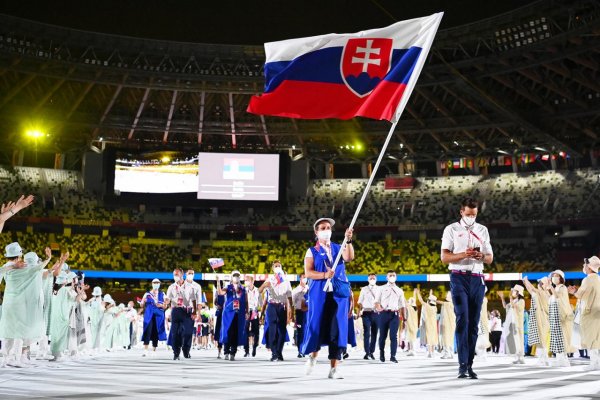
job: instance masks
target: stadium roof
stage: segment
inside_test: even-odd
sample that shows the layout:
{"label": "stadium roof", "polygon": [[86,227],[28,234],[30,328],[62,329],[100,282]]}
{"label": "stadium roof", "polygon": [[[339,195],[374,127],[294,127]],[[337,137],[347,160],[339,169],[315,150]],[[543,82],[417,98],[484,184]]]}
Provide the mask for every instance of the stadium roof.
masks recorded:
{"label": "stadium roof", "polygon": [[[262,92],[263,48],[256,45],[200,44],[129,37],[61,27],[0,14],[0,122],[4,149],[16,148],[25,125],[38,125],[53,135],[46,147],[58,151],[80,151],[92,145],[100,148],[108,143],[130,148],[167,148],[187,150],[238,150],[261,151],[288,150],[295,156],[334,162],[374,160],[390,124],[365,119],[308,121],[254,116],[245,112],[250,95]],[[600,124],[600,85],[599,68],[600,0],[563,1],[542,0],[491,18],[441,30],[389,150],[389,159],[438,160],[459,157],[480,157],[538,152],[564,152],[574,157],[585,156],[597,146]],[[344,25],[332,18],[332,29],[322,28],[317,17],[309,30],[303,30],[302,23],[289,26],[289,31],[275,29],[257,28],[257,33],[219,35],[222,41],[253,42],[310,34],[371,28],[362,24],[382,26],[393,22],[392,16],[413,17],[439,9],[408,9],[408,16],[383,1],[368,3],[384,15],[376,17],[361,9],[351,24]],[[201,36],[188,35],[175,18],[165,11],[164,26],[153,37],[200,40]],[[102,26],[89,23],[89,28],[134,36],[140,24],[125,28],[119,22]],[[365,149],[361,152],[346,150],[346,144],[361,143]],[[467,14],[474,16],[495,10],[487,5]],[[64,24],[82,28],[77,16]],[[127,6],[122,13],[133,21],[135,16]],[[67,19],[40,18],[36,19],[58,23]],[[253,24],[276,22],[258,17]],[[250,21],[253,14],[241,5]],[[140,8],[140,18],[146,18],[146,11]],[[236,16],[228,26],[236,27]],[[456,23],[468,21],[454,16]],[[352,1],[334,3],[353,5]]]}

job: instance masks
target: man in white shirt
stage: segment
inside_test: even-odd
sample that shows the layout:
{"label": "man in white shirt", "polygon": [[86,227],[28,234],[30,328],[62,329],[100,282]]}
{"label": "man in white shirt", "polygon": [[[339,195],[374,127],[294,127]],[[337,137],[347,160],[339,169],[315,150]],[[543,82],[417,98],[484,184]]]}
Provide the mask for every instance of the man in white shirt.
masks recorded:
{"label": "man in white shirt", "polygon": [[308,290],[307,279],[305,274],[300,274],[300,283],[292,292],[292,300],[295,311],[296,327],[295,339],[298,350],[298,358],[303,358],[305,355],[300,352],[300,350],[304,337],[304,329],[307,307],[306,299]]}
{"label": "man in white shirt", "polygon": [[375,301],[375,308],[380,313],[379,320],[379,326],[380,334],[379,339],[380,361],[385,363],[385,344],[389,331],[390,341],[390,362],[398,363],[395,357],[398,346],[398,331],[401,319],[406,320],[406,305],[404,293],[402,289],[396,286],[396,272],[391,270],[387,272],[387,284],[379,288]]}
{"label": "man in white shirt", "polygon": [[441,259],[443,263],[449,265],[450,275],[450,285],[456,317],[456,336],[459,365],[459,373],[458,378],[466,378],[477,379],[477,375],[472,368],[478,332],[478,328],[485,289],[483,270],[485,264],[490,264],[493,260],[493,253],[487,228],[475,222],[478,211],[478,202],[470,197],[462,201],[460,212],[461,220],[449,225],[444,230],[441,248]]}
{"label": "man in white shirt", "polygon": [[377,278],[375,274],[368,274],[368,280],[369,284],[361,288],[358,301],[359,314],[362,318],[363,326],[363,340],[365,352],[365,356],[363,358],[366,360],[370,359],[374,360],[374,353],[376,346],[378,327],[378,315],[375,309],[375,303],[377,292],[379,288],[376,285]]}
{"label": "man in white shirt", "polygon": [[193,313],[197,309],[199,314],[201,310],[201,297],[198,299],[198,290],[189,282],[183,279],[183,272],[180,268],[176,268],[173,272],[174,283],[169,286],[164,303],[171,306],[171,330],[174,358],[174,360],[179,360],[179,356],[182,349],[185,358],[191,358],[190,353],[194,324]]}
{"label": "man in white shirt", "polygon": [[249,316],[246,322],[246,330],[248,333],[244,347],[245,351],[244,357],[248,357],[250,348],[250,340],[252,337],[252,357],[256,357],[256,350],[259,343],[259,320],[258,316],[259,308],[259,300],[260,294],[258,289],[254,285],[254,277],[249,275],[245,278],[246,284],[246,290],[248,302],[248,312]]}

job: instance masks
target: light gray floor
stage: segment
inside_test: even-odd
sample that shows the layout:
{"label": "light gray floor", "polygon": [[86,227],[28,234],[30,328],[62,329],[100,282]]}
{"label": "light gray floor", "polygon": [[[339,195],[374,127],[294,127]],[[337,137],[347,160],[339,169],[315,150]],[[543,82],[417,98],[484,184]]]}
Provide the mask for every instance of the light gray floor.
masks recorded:
{"label": "light gray floor", "polygon": [[457,365],[455,360],[427,359],[422,353],[414,357],[406,357],[399,352],[399,364],[364,361],[358,351],[342,364],[340,370],[346,379],[334,381],[327,379],[329,367],[324,359],[320,360],[311,376],[304,376],[304,360],[298,360],[293,348],[285,348],[285,362],[269,362],[266,350],[260,349],[256,358],[243,358],[242,350],[234,362],[216,359],[216,350],[192,350],[192,359],[175,362],[165,348],[160,350],[155,358],[143,358],[139,349],[57,363],[38,361],[28,368],[0,368],[0,399],[164,399],[279,399],[322,398],[391,400],[401,398],[419,399],[459,399],[490,398],[565,399],[600,398],[600,372],[585,372],[586,361],[574,359],[570,368],[536,368],[536,359],[528,358],[525,365],[513,366],[510,358],[503,356],[488,356],[486,360],[476,362],[476,370],[481,378],[477,380],[456,380]]}

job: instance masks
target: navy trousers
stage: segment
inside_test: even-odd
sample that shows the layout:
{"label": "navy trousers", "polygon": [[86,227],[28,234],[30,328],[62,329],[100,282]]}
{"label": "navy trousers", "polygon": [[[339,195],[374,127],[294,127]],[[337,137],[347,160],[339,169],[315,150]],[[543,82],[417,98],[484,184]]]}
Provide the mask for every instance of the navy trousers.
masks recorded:
{"label": "navy trousers", "polygon": [[267,342],[271,351],[272,357],[282,357],[283,345],[284,347],[286,333],[287,315],[285,308],[283,304],[273,304],[269,303],[267,307],[266,317],[269,324]]}
{"label": "navy trousers", "polygon": [[306,317],[306,312],[298,309],[295,311],[296,321],[296,325],[299,326],[296,330],[296,336],[295,341],[298,348],[298,352],[300,353],[300,349],[303,341],[304,339],[304,333]]}
{"label": "navy trousers", "polygon": [[171,319],[172,322],[171,327],[171,331],[173,342],[173,351],[175,356],[179,356],[181,350],[185,355],[188,355],[190,351],[193,333],[194,323],[190,312],[185,309],[180,307],[172,308]]}
{"label": "navy trousers", "polygon": [[389,331],[390,339],[390,343],[391,347],[390,352],[391,357],[395,357],[397,351],[398,345],[398,341],[397,337],[399,326],[399,318],[397,312],[387,311],[382,311],[379,316],[379,326],[380,330],[379,335],[379,345],[380,353],[383,354],[385,350],[385,344]]}
{"label": "navy trousers", "polygon": [[377,341],[378,323],[378,314],[372,311],[363,311],[362,315],[363,329],[363,343],[366,354],[373,354],[375,350]]}
{"label": "navy trousers", "polygon": [[471,366],[474,360],[476,343],[478,335],[478,328],[480,320],[480,315],[483,299],[485,292],[485,285],[482,277],[465,274],[450,273],[450,286],[456,319],[456,335],[458,359],[461,370]]}

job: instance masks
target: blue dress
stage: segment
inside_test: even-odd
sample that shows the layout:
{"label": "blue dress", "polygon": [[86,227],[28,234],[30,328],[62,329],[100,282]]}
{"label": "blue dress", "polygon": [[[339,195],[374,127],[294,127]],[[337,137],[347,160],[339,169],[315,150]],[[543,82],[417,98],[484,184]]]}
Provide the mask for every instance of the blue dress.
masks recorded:
{"label": "blue dress", "polygon": [[[246,291],[244,286],[238,284],[239,289],[236,293],[232,283],[226,289],[225,302],[222,317],[222,323],[219,342],[224,344],[228,342],[228,332],[236,314],[238,315],[238,333],[237,337],[239,346],[245,345],[247,333],[245,327],[246,305]],[[239,300],[239,310],[234,310],[234,302]]]}
{"label": "blue dress", "polygon": [[[151,292],[147,292],[144,313],[144,319],[142,341],[150,337],[146,338],[146,336],[151,334],[149,328],[154,316],[155,325],[158,335],[158,340],[161,341],[167,340],[165,325],[165,313],[163,309],[157,307],[155,300]],[[159,292],[156,300],[160,303],[164,304],[164,299],[165,295],[163,291]]]}
{"label": "blue dress", "polygon": [[216,320],[215,325],[214,338],[218,343],[222,343],[220,340],[220,336],[222,323],[222,319],[223,309],[225,302],[225,296],[217,294],[215,304],[216,308],[215,315]]}
{"label": "blue dress", "polygon": [[[320,279],[318,280],[310,280],[308,295],[308,309],[305,322],[304,339],[301,348],[301,354],[307,354],[318,351],[322,346],[328,346],[327,335],[323,335],[321,324],[327,293],[323,290],[327,281],[326,279]],[[339,298],[334,296],[334,299],[337,304],[337,308],[335,317],[338,329],[337,342],[338,347],[343,348],[347,348],[348,336],[348,322],[349,298]],[[318,245],[311,248],[314,264],[314,270],[317,272],[327,272],[326,258],[329,263],[326,252]],[[344,281],[348,281],[345,271],[345,265],[342,257],[336,268],[334,276],[335,277]],[[341,245],[331,242],[332,259],[335,260],[341,248]],[[323,329],[330,329],[324,325]]]}

